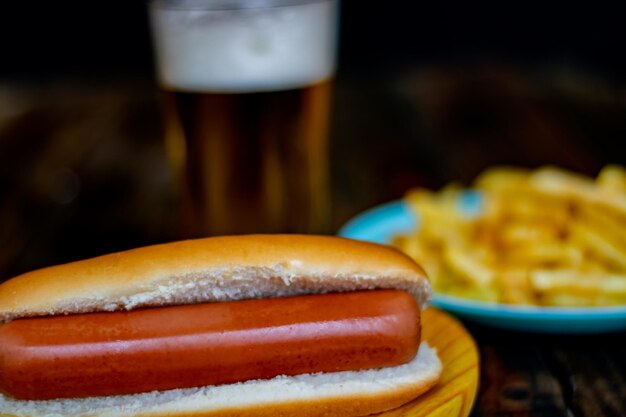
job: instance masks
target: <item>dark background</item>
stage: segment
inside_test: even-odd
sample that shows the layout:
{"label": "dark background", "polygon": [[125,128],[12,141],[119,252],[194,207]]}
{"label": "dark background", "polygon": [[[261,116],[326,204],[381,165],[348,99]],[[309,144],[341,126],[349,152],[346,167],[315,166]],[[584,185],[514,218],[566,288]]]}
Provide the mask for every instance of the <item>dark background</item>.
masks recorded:
{"label": "dark background", "polygon": [[[626,61],[624,52],[626,4],[622,1],[569,2],[551,1],[538,2],[456,1],[408,1],[376,2],[344,0],[342,4],[341,74],[380,71],[441,63],[456,65],[472,63],[497,63],[525,69],[535,69],[551,66],[589,72],[604,79],[612,86],[622,86],[626,76]],[[20,78],[47,79],[66,77],[152,76],[152,66],[148,25],[144,1],[111,0],[93,3],[65,1],[45,2],[6,2],[0,14],[0,34],[3,40],[0,75]]]}
{"label": "dark background", "polygon": [[[626,3],[622,1],[570,2],[483,2],[421,1],[374,2],[343,0],[338,75],[334,87],[333,122],[331,142],[332,228],[325,232],[335,233],[349,218],[368,208],[400,197],[412,187],[439,188],[454,180],[467,185],[486,167],[505,164],[532,167],[551,164],[593,176],[607,163],[626,164],[623,142],[626,137]],[[155,84],[145,1],[110,1],[98,2],[7,2],[0,11],[0,246],[0,280],[34,268],[177,238],[172,225],[171,177],[163,147],[158,90]]]}

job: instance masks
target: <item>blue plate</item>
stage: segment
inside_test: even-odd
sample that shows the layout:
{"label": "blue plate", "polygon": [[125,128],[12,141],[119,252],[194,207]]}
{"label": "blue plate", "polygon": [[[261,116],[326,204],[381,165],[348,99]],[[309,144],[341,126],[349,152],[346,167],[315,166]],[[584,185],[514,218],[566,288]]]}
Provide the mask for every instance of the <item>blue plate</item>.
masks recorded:
{"label": "blue plate", "polygon": [[[626,306],[569,308],[561,307],[542,307],[495,304],[476,301],[457,297],[435,294],[432,301],[433,305],[472,321],[504,329],[549,333],[595,333],[626,330]],[[339,232],[340,236],[379,243],[389,243],[395,234],[413,232],[419,225],[419,221],[407,205],[402,201],[394,201],[366,211],[349,221]],[[480,194],[468,191],[459,202],[460,209],[470,216],[480,211],[481,201]]]}

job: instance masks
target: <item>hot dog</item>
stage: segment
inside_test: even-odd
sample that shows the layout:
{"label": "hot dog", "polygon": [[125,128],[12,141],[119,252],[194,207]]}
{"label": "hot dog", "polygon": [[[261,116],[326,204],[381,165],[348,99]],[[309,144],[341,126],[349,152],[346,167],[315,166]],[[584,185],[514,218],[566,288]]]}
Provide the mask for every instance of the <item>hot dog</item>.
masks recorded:
{"label": "hot dog", "polygon": [[0,390],[17,398],[34,400],[126,394],[209,385],[216,385],[285,375],[379,368],[406,363],[415,356],[419,342],[419,312],[412,297],[405,292],[388,290],[382,291],[319,295],[168,307],[119,313],[97,313],[16,320],[0,328],[0,354],[4,378],[0,382]]}
{"label": "hot dog", "polygon": [[0,329],[0,414],[37,415],[62,410],[62,415],[285,415],[297,409],[297,415],[363,415],[395,407],[433,385],[441,369],[434,352],[419,342],[419,312],[431,290],[422,270],[405,256],[387,247],[330,237],[274,235],[213,238],[154,246],[32,272],[0,284],[0,317],[6,323]]}

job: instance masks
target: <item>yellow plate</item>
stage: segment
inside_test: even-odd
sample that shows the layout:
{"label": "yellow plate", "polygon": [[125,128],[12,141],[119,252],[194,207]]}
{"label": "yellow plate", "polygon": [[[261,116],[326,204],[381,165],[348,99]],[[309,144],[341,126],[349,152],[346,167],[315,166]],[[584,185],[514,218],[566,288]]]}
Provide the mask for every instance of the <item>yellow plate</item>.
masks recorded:
{"label": "yellow plate", "polygon": [[434,308],[428,308],[422,315],[422,330],[423,340],[427,341],[431,347],[435,347],[442,362],[443,368],[441,379],[437,385],[425,394],[397,409],[376,415],[382,417],[467,417],[471,410],[477,393],[479,377],[479,357],[475,341],[467,331],[458,321],[447,314]]}

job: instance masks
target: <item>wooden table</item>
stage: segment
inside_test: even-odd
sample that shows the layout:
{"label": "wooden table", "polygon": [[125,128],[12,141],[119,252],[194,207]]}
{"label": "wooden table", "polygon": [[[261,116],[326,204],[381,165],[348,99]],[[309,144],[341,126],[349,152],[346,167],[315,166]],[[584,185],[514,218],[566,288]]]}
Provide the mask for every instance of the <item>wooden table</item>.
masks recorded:
{"label": "wooden table", "polygon": [[[353,215],[373,205],[400,197],[412,186],[439,187],[451,180],[469,181],[486,166],[505,163],[531,166],[552,163],[593,175],[606,162],[626,163],[626,155],[618,151],[626,129],[624,101],[594,85],[556,86],[550,76],[523,77],[516,72],[495,68],[474,68],[461,73],[443,68],[380,76],[342,76],[336,84],[332,149],[334,231]],[[85,82],[70,81],[44,84],[0,82],[0,280],[34,268],[175,238],[172,214],[171,177],[163,148],[158,96],[150,82],[138,80]],[[482,362],[480,391],[473,414],[477,416],[626,416],[626,333],[591,336],[549,336],[499,331],[468,323],[468,328],[479,344]]]}

